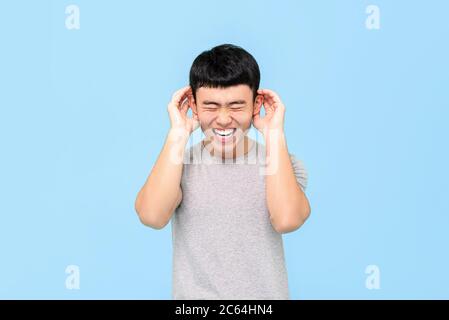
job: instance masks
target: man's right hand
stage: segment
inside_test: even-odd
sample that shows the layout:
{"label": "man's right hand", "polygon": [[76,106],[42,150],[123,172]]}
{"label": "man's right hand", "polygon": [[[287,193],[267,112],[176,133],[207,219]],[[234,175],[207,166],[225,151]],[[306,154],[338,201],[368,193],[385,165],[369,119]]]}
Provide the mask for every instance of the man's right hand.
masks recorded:
{"label": "man's right hand", "polygon": [[171,128],[177,130],[175,131],[183,130],[190,136],[191,133],[199,127],[199,122],[198,118],[195,114],[190,118],[187,114],[189,107],[189,103],[188,98],[193,96],[192,90],[190,86],[187,86],[180,89],[174,93],[170,102],[167,107],[170,119],[171,124]]}

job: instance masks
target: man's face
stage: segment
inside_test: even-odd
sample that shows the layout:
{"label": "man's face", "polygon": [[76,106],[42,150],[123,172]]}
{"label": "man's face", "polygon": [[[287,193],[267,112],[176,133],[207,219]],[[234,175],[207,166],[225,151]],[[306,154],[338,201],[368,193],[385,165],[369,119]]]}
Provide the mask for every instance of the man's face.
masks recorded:
{"label": "man's face", "polygon": [[193,113],[197,114],[202,130],[206,136],[205,140],[211,142],[211,145],[215,152],[227,155],[232,152],[236,147],[244,138],[251,126],[253,115],[259,111],[262,103],[262,96],[257,96],[256,100],[253,99],[253,93],[251,89],[248,85],[238,85],[224,88],[214,88],[200,87],[196,92],[196,101],[193,101],[193,96],[188,99]]}

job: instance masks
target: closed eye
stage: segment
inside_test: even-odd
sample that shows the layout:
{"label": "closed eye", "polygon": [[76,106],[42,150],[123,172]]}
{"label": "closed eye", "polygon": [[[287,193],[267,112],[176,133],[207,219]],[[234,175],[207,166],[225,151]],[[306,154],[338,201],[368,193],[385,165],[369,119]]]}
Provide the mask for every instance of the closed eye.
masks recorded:
{"label": "closed eye", "polygon": [[217,103],[211,102],[204,102],[202,108],[205,110],[215,110],[219,107]]}
{"label": "closed eye", "polygon": [[[217,110],[222,106],[216,102],[210,101],[204,101],[202,105],[202,109],[206,111],[215,111]],[[234,101],[226,105],[233,111],[240,111],[245,108],[246,105],[244,101]]]}
{"label": "closed eye", "polygon": [[243,109],[245,107],[245,103],[243,102],[232,102],[230,105],[231,109]]}

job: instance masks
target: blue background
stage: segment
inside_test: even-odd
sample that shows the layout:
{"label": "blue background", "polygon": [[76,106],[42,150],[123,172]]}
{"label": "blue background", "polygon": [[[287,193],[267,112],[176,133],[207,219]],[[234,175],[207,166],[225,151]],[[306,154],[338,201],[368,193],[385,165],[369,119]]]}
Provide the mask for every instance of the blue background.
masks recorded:
{"label": "blue background", "polygon": [[[261,67],[261,87],[277,91],[287,108],[285,128],[289,150],[304,162],[310,176],[307,192],[312,208],[311,217],[300,230],[283,236],[292,299],[364,299],[449,298],[449,174],[448,163],[449,3],[445,1],[188,1],[77,1],[4,1],[0,6],[1,49],[0,54],[0,143],[0,298],[79,299],[171,299],[171,226],[159,231],[141,225],[134,210],[134,201],[162,147],[170,123],[166,107],[173,92],[188,83],[188,74],[192,61],[200,52],[222,43],[236,43],[252,53]],[[81,30],[67,30],[65,7],[70,4],[79,5]],[[381,30],[367,30],[365,9],[370,4],[379,5]],[[73,264],[80,267],[80,290],[66,290],[66,266]],[[380,268],[380,290],[367,290],[365,268],[373,264]]]}

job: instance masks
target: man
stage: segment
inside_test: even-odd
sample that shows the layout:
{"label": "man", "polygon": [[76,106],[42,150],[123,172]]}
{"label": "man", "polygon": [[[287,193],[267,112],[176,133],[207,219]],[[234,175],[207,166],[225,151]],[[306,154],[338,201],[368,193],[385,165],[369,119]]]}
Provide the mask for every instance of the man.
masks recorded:
{"label": "man", "polygon": [[[253,56],[239,46],[224,44],[202,53],[194,60],[190,72],[190,85],[175,92],[168,107],[171,126],[165,144],[147,180],[137,196],[135,206],[142,223],[156,229],[162,229],[171,219],[173,240],[173,299],[289,299],[289,293],[282,238],[282,234],[298,229],[310,215],[310,207],[304,191],[307,183],[307,174],[301,162],[288,152],[283,128],[285,108],[279,96],[273,90],[259,89],[260,73],[258,65]],[[206,138],[185,151],[191,133],[200,126]],[[247,134],[252,125],[262,134],[264,143],[250,139]],[[260,115],[262,105],[266,111],[264,117]],[[187,115],[189,107],[192,112],[192,118]]]}

